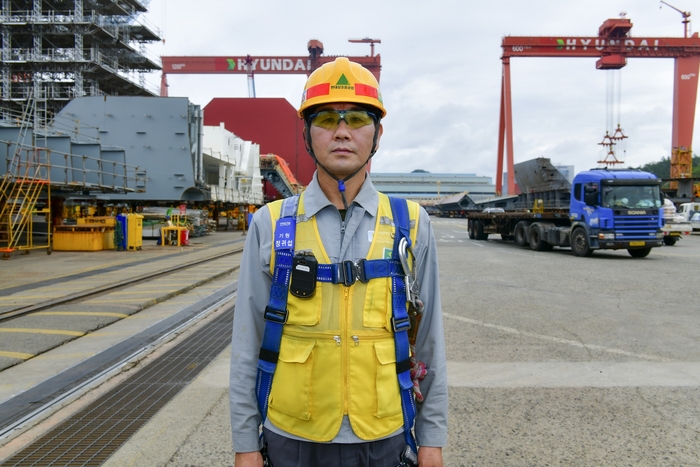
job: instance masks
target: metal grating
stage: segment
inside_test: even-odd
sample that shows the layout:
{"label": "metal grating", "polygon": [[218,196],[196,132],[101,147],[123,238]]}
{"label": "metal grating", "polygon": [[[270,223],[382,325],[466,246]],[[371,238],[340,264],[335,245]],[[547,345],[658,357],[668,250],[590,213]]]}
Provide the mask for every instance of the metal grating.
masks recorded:
{"label": "metal grating", "polygon": [[48,433],[0,465],[4,467],[17,466],[99,466],[123,444],[213,360],[230,342],[232,330],[233,307],[232,307],[159,358],[149,364],[133,376],[111,390],[79,413],[68,419]]}

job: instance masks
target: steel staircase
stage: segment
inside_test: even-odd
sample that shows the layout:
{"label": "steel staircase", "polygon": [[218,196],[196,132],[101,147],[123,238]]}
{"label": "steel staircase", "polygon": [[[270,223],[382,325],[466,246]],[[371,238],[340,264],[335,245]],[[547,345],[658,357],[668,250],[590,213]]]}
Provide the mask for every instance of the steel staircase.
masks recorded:
{"label": "steel staircase", "polygon": [[[8,171],[0,184],[0,253],[5,260],[15,251],[33,249],[33,215],[49,212],[48,206],[41,210],[37,210],[37,203],[43,194],[48,197],[49,192],[48,165],[45,161],[45,150],[39,149],[18,151],[13,160],[13,165],[16,169],[15,173]],[[21,157],[25,152],[26,158]]]}
{"label": "steel staircase", "polygon": [[[0,254],[3,259],[8,259],[16,250],[28,250],[36,248],[46,248],[50,254],[50,234],[46,245],[34,246],[33,241],[33,216],[39,214],[48,214],[50,199],[49,167],[46,149],[37,148],[25,145],[24,140],[29,131],[32,117],[36,118],[33,102],[29,102],[22,115],[19,135],[14,153],[7,162],[7,170],[0,182]],[[43,194],[47,201],[44,209],[37,209],[37,204]]]}

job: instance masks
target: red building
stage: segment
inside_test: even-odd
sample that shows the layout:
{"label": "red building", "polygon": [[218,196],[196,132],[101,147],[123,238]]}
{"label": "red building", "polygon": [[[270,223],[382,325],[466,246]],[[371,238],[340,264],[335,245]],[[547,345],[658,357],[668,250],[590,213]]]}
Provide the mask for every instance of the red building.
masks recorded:
{"label": "red building", "polygon": [[260,144],[260,154],[273,153],[285,159],[299,183],[306,186],[310,183],[315,167],[313,160],[306,150],[303,138],[303,121],[298,118],[296,109],[284,98],[215,98],[204,107],[204,124],[210,126],[218,126],[222,121],[226,129],[230,131],[244,140]]}

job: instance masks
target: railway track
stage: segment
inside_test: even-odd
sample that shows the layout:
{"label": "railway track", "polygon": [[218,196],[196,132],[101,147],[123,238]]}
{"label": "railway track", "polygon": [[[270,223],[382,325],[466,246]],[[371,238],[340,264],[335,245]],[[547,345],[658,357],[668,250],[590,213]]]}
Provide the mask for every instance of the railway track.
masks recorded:
{"label": "railway track", "polygon": [[65,296],[15,308],[8,310],[0,311],[0,323],[7,321],[14,318],[36,312],[43,311],[63,305],[80,301],[104,295],[108,293],[150,281],[156,278],[167,276],[193,267],[227,257],[231,256],[238,255],[242,252],[242,247],[232,250],[219,253],[203,258],[199,258],[180,264],[121,280],[117,283],[110,283],[84,290]]}
{"label": "railway track", "polygon": [[[44,289],[57,286],[68,293],[47,300],[35,299],[30,303],[3,310],[0,315],[0,364],[6,355],[18,355],[21,362],[5,362],[0,372],[5,381],[13,380],[25,365],[45,380],[30,387],[16,388],[10,398],[0,387],[0,449],[4,441],[19,436],[26,427],[33,425],[110,375],[117,374],[170,339],[215,310],[223,308],[216,333],[227,332],[221,323],[231,319],[237,285],[232,274],[237,270],[242,247],[233,249],[228,245],[225,251],[216,251],[190,258],[181,256],[174,264],[161,264],[138,275],[125,264],[117,271],[105,270],[97,285],[83,284],[80,290],[72,291],[71,287],[86,278],[76,274],[15,288],[12,292],[39,297]],[[69,364],[51,374],[42,375],[43,370],[35,356],[72,341],[69,346],[81,346],[82,337],[98,331],[98,340],[102,341],[101,332],[109,334],[107,326],[138,312],[149,315],[132,322],[145,323],[139,332],[127,331],[87,359]],[[219,337],[215,346],[208,351],[208,358],[213,358],[230,337],[230,333]],[[195,375],[187,369],[179,386]],[[119,303],[119,297],[138,297],[127,304]],[[90,277],[100,276],[100,271],[91,271]],[[162,395],[162,404],[170,399],[170,395]],[[151,266],[159,258],[146,261]],[[7,288],[0,291],[0,297],[7,293]],[[40,347],[36,350],[28,350],[32,345]],[[126,400],[123,405],[127,407],[132,403]],[[28,465],[22,462],[13,465]]]}
{"label": "railway track", "polygon": [[[220,245],[208,251],[200,251],[193,255],[164,256],[137,260],[131,263],[79,272],[16,287],[8,295],[8,289],[3,290],[4,296],[0,295],[0,372],[76,339],[81,338],[109,325],[161,303],[177,303],[174,299],[195,288],[205,288],[207,283],[235,272],[238,268],[242,247],[233,248],[229,245]],[[0,402],[4,393],[0,387]]]}
{"label": "railway track", "polygon": [[[180,316],[160,325],[159,329],[145,331],[101,355],[96,356],[16,397],[9,403],[0,404],[0,466],[78,465],[87,466],[99,465],[166,404],[218,355],[230,343],[233,308],[237,285],[233,283],[207,300],[203,300],[193,309],[183,311]],[[49,422],[49,432],[39,427],[40,436],[24,446],[21,450],[11,453],[3,462],[3,443],[22,435],[26,430],[99,385],[127,370],[130,376],[116,384],[109,385],[94,402],[81,410],[75,411],[60,423]],[[147,359],[148,355],[170,341],[171,336],[179,334],[200,321],[204,322],[196,330],[178,341],[162,355],[154,359]],[[205,320],[211,314],[213,319]],[[29,435],[30,440],[37,435]]]}

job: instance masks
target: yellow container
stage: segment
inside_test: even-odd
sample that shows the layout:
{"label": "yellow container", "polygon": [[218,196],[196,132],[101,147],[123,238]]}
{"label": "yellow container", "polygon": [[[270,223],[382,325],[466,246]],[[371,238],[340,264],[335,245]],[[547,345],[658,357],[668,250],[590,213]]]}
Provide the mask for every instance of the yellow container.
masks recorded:
{"label": "yellow container", "polygon": [[104,237],[104,249],[107,250],[114,250],[115,248],[114,237],[115,229],[116,228],[107,226],[106,228],[105,226]]}
{"label": "yellow container", "polygon": [[127,214],[127,250],[139,250],[142,248],[143,240],[143,216],[138,214]]}
{"label": "yellow container", "polygon": [[105,249],[105,233],[106,227],[99,225],[94,225],[82,224],[84,225],[66,226],[68,225],[54,227],[52,249],[55,251],[99,251]]}
{"label": "yellow container", "polygon": [[95,217],[77,218],[77,225],[88,224],[102,224],[113,227],[116,226],[116,218],[111,216],[93,216]]}

